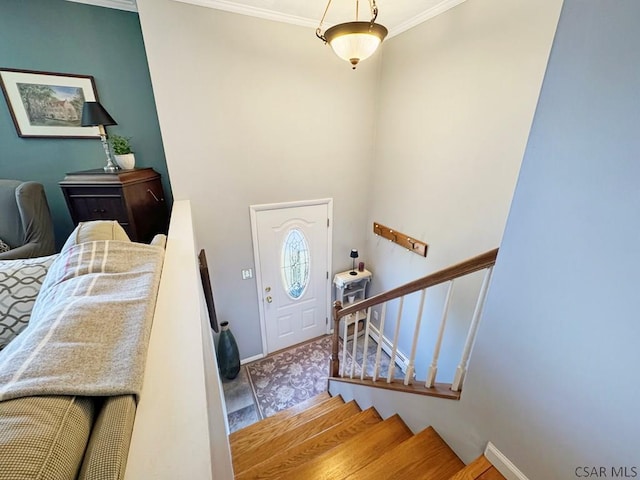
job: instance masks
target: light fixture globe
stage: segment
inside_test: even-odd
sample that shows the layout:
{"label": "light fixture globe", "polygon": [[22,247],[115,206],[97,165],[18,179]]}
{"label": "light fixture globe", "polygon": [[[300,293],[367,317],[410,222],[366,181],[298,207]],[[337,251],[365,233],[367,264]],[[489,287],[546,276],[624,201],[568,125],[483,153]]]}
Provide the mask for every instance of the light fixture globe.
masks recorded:
{"label": "light fixture globe", "polygon": [[355,21],[336,25],[326,30],[324,36],[326,40],[331,46],[335,54],[339,57],[351,63],[354,70],[359,62],[371,56],[376,50],[388,33],[388,30],[382,25],[370,22]]}
{"label": "light fixture globe", "polygon": [[370,21],[358,21],[359,5],[359,0],[356,0],[356,16],[355,21],[338,24],[326,30],[324,34],[322,32],[322,26],[330,6],[332,0],[328,0],[324,13],[316,30],[316,36],[326,44],[330,44],[335,54],[351,64],[354,70],[359,62],[371,56],[376,50],[388,33],[387,29],[382,25],[375,23],[378,15],[378,10],[375,0],[368,0],[371,16]]}

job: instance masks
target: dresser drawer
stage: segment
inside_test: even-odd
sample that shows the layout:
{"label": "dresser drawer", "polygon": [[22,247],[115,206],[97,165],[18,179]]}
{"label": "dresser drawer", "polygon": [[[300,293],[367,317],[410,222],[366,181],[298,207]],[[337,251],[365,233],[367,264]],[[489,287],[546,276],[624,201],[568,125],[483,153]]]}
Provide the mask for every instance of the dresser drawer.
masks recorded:
{"label": "dresser drawer", "polygon": [[75,196],[69,195],[69,205],[72,217],[75,223],[96,220],[115,220],[123,224],[128,223],[128,217],[124,203],[121,196]]}

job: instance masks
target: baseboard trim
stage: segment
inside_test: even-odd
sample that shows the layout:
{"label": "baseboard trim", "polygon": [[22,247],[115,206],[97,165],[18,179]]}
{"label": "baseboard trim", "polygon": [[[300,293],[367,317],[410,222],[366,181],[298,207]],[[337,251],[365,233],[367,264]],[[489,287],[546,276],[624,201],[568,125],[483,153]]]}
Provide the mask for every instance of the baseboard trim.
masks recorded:
{"label": "baseboard trim", "polygon": [[[408,366],[409,360],[400,350],[396,350],[396,363],[400,368],[403,373],[405,373]],[[392,343],[386,336],[382,335],[382,348],[390,357],[392,352]],[[369,332],[371,337],[378,343],[379,339],[381,336],[379,329],[371,322],[369,325]]]}
{"label": "baseboard trim", "polygon": [[251,357],[246,358],[241,360],[241,365],[246,365],[244,364],[250,363],[257,360],[264,358],[265,355],[263,354],[258,354]]}
{"label": "baseboard trim", "polygon": [[501,452],[489,441],[484,453],[485,456],[496,469],[508,480],[528,480],[526,476]]}

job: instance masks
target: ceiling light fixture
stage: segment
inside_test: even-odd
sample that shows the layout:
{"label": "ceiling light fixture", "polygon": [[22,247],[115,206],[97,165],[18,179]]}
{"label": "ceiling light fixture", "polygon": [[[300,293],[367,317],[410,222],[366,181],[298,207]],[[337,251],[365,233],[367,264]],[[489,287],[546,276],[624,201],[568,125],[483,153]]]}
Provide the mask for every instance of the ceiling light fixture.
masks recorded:
{"label": "ceiling light fixture", "polygon": [[356,0],[356,21],[339,24],[327,29],[323,35],[322,30],[322,25],[332,0],[328,0],[328,3],[316,32],[316,36],[324,42],[329,43],[335,53],[341,58],[351,63],[353,69],[355,69],[358,63],[372,55],[386,36],[388,32],[387,28],[379,24],[375,23],[378,13],[378,9],[374,0],[369,0],[371,15],[371,21],[358,21],[359,0]]}

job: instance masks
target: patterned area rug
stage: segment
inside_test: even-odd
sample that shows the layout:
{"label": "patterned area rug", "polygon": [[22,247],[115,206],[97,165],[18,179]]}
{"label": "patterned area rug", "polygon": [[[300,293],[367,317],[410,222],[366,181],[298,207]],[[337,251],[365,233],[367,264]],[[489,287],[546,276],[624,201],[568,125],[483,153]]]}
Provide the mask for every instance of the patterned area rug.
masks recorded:
{"label": "patterned area rug", "polygon": [[[250,384],[256,400],[261,418],[265,418],[310,398],[326,390],[332,342],[332,336],[328,335],[283,351],[246,365]],[[340,360],[340,373],[346,371],[350,375],[352,362],[352,341],[347,341],[347,355],[346,362],[342,363],[342,341],[340,340],[339,348]],[[377,345],[371,338],[368,343],[366,375],[372,376],[376,353]],[[354,376],[360,377],[364,336],[359,336],[358,341]],[[389,356],[382,352],[379,376],[386,377],[390,361]],[[398,367],[395,372],[395,378],[403,378],[402,371]]]}
{"label": "patterned area rug", "polygon": [[279,411],[293,406],[326,390],[331,348],[332,336],[325,336],[304,344],[283,351],[246,365],[249,379],[255,395],[260,413],[263,418],[273,415]]}

